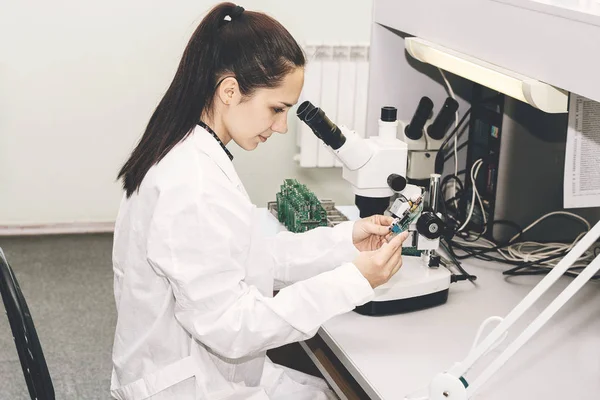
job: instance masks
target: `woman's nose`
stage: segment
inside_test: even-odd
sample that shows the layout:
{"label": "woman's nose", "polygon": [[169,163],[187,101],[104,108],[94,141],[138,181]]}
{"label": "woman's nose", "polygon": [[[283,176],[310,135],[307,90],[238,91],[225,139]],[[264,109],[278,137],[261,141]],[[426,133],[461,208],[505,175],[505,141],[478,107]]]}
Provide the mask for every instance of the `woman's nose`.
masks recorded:
{"label": "woman's nose", "polygon": [[271,129],[275,132],[282,134],[288,133],[287,132],[287,128],[288,130],[287,123],[287,113],[284,113],[284,115],[276,120],[274,124],[272,125]]}

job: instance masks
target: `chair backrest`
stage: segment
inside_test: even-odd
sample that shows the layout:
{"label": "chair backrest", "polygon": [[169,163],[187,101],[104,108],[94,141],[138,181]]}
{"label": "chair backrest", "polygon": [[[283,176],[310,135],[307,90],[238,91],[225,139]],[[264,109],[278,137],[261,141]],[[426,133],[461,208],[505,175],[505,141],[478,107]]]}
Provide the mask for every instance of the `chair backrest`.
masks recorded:
{"label": "chair backrest", "polygon": [[4,304],[24,375],[31,399],[46,400],[55,400],[55,395],[53,385],[38,336],[28,307],[13,271],[0,247],[0,291]]}

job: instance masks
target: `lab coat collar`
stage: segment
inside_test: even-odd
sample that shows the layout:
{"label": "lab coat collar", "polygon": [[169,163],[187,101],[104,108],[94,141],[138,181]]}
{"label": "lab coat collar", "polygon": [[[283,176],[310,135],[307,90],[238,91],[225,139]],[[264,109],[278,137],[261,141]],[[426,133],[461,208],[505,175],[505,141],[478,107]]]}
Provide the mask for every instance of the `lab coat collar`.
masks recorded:
{"label": "lab coat collar", "polygon": [[230,181],[244,193],[247,194],[236,171],[231,160],[223,149],[220,144],[207,130],[202,127],[197,125],[191,132],[190,139],[193,140],[198,150],[204,153],[210,157],[228,177]]}

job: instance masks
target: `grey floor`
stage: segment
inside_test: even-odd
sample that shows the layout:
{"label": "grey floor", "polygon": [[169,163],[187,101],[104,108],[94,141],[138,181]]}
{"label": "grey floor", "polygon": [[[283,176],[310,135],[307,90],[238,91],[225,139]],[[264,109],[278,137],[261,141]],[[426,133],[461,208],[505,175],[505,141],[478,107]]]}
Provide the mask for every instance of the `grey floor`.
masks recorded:
{"label": "grey floor", "polygon": [[[111,257],[112,235],[89,235],[0,238],[0,245],[13,269],[23,291],[34,320],[52,377],[57,399],[110,399],[111,352],[116,316],[113,295]],[[3,306],[0,301],[0,400],[17,400],[29,398]]]}

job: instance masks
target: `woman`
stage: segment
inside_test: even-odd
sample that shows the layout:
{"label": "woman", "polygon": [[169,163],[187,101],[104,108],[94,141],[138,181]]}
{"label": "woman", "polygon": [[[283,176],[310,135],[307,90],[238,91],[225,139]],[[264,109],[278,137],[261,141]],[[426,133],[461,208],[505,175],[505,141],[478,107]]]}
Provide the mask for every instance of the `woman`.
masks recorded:
{"label": "woman", "polygon": [[[261,13],[249,12],[228,2],[212,8],[194,33],[186,49],[173,82],[151,118],[141,140],[119,174],[126,192],[116,222],[113,253],[114,285],[118,317],[113,352],[112,396],[118,399],[307,399],[334,398],[323,381],[273,364],[264,356],[267,349],[312,337],[322,323],[372,299],[373,288],[387,281],[400,268],[402,236],[384,241],[391,219],[381,216],[299,234],[283,233],[268,240],[262,237],[256,211],[236,173],[225,145],[232,140],[246,150],[253,150],[275,132],[286,133],[287,111],[297,102],[303,83],[304,55],[294,39],[278,22]],[[276,297],[272,296],[274,287],[284,287]]]}

